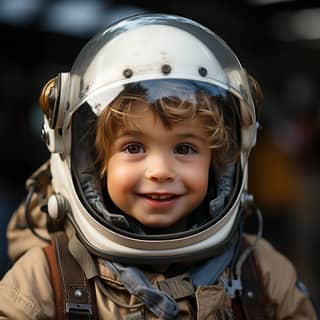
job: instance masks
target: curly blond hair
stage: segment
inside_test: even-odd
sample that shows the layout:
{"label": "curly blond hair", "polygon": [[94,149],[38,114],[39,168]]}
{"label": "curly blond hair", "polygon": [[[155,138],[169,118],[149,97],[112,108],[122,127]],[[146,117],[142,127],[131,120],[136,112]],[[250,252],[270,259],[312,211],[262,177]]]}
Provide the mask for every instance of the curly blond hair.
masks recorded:
{"label": "curly blond hair", "polygon": [[196,103],[176,97],[165,97],[158,99],[150,104],[142,94],[130,95],[123,94],[119,96],[107,107],[100,114],[97,121],[97,131],[95,144],[97,152],[97,161],[101,169],[100,176],[103,177],[107,174],[107,165],[113,142],[121,129],[128,127],[130,120],[134,115],[139,102],[149,105],[154,114],[162,121],[163,125],[169,129],[177,123],[190,119],[198,118],[203,125],[203,128],[208,137],[212,151],[211,164],[214,170],[220,170],[228,163],[235,160],[239,153],[239,144],[237,140],[236,117],[235,112],[230,112],[233,108],[229,107],[228,116],[225,117],[222,104],[219,99],[202,92],[197,94]]}

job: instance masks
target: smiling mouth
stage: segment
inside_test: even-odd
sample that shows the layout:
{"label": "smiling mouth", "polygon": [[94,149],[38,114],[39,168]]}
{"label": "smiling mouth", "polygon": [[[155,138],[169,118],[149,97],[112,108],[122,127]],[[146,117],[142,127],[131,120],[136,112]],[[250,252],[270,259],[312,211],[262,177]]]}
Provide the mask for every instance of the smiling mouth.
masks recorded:
{"label": "smiling mouth", "polygon": [[140,194],[140,196],[141,196],[148,199],[159,201],[166,201],[178,198],[181,195],[173,194],[153,194],[149,193],[151,194]]}

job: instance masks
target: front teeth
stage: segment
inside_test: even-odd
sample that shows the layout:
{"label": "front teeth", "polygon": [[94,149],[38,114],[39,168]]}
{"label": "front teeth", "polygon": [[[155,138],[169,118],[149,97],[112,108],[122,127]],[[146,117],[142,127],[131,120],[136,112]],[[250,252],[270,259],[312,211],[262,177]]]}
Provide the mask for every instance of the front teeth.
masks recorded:
{"label": "front teeth", "polygon": [[148,194],[147,197],[153,200],[165,200],[173,198],[173,195],[162,195]]}

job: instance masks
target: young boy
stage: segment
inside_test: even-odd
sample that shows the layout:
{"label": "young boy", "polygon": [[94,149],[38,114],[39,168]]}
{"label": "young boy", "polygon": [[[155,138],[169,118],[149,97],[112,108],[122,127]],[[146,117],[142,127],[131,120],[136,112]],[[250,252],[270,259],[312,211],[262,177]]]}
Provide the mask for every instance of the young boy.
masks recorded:
{"label": "young boy", "polygon": [[[43,89],[40,102],[45,118],[43,137],[51,153],[50,165],[46,164],[27,183],[30,191],[25,204],[15,214],[8,228],[9,248],[13,259],[21,256],[0,282],[0,319],[273,319],[316,319],[316,314],[305,289],[297,282],[296,273],[291,263],[261,238],[261,227],[256,236],[243,234],[244,217],[253,210],[261,220],[246,189],[248,155],[256,140],[256,124],[255,109],[260,96],[258,84],[245,71],[230,48],[214,33],[193,21],[177,16],[152,14],[131,17],[117,23],[90,41],[81,52],[69,73],[60,74]],[[21,248],[21,234],[18,227],[23,209],[30,230],[42,240],[24,254]],[[47,233],[42,230],[45,222],[32,221],[39,213],[39,208],[47,213]],[[44,245],[50,233],[52,245]]]}

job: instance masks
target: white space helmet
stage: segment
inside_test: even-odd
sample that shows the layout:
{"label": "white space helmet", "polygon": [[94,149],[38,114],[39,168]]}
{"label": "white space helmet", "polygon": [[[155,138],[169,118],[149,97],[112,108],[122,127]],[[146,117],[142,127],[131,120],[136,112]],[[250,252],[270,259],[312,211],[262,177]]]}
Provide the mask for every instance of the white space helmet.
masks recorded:
{"label": "white space helmet", "polygon": [[[158,263],[179,261],[210,256],[223,249],[224,245],[229,242],[238,226],[240,212],[246,193],[248,155],[256,139],[256,118],[253,92],[248,75],[229,46],[210,30],[191,20],[178,16],[158,14],[145,14],[127,18],[111,26],[88,42],[76,59],[70,73],[61,73],[44,87],[40,100],[45,117],[43,134],[51,154],[51,167],[55,194],[49,199],[49,212],[52,218],[58,217],[62,211],[67,211],[68,218],[74,226],[81,241],[94,254],[117,261],[129,263]],[[226,169],[208,204],[210,219],[195,225],[182,232],[157,235],[143,232],[137,223],[107,205],[103,195],[101,184],[95,167],[94,132],[92,125],[102,111],[123,91],[137,86],[144,89],[151,103],[161,97],[179,95],[179,88],[188,89],[191,97],[199,90],[218,97],[225,105],[226,109],[235,108],[238,115],[241,155],[236,164]]]}

